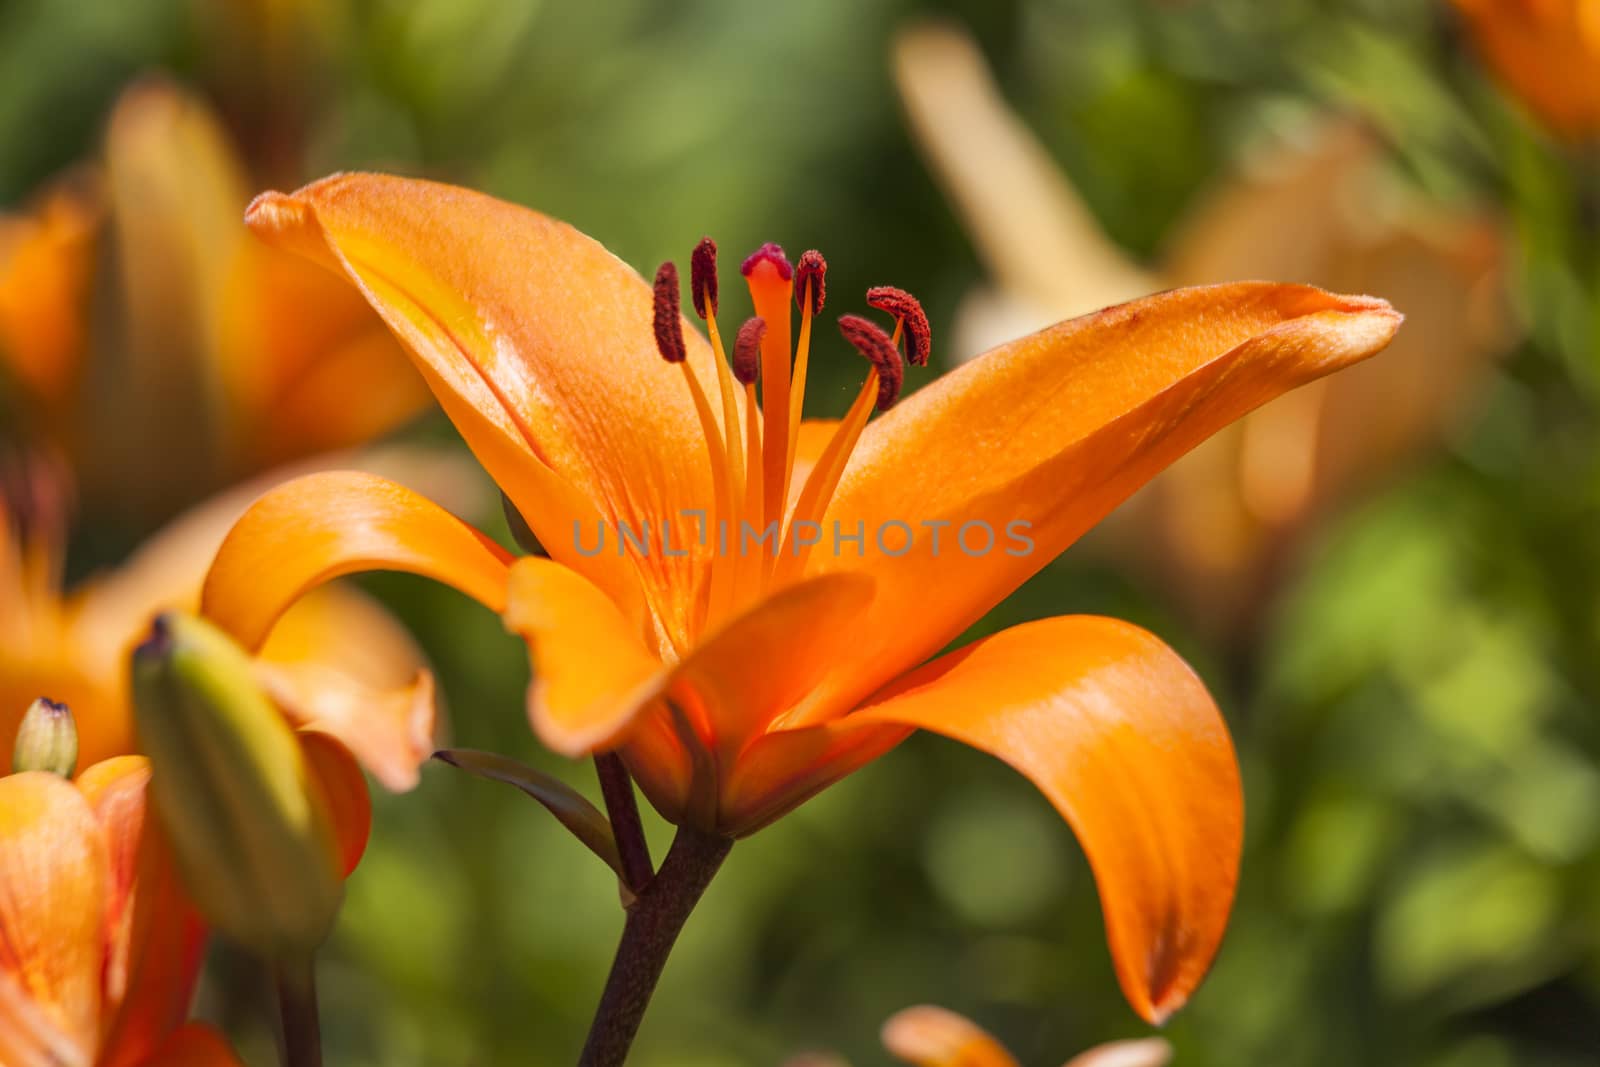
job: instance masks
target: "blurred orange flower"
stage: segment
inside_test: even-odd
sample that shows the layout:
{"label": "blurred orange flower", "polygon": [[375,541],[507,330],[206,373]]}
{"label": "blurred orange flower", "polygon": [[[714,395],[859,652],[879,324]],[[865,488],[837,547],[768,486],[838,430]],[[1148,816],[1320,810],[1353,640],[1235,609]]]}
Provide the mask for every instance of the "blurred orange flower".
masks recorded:
{"label": "blurred orange flower", "polygon": [[[1245,284],[1169,292],[1014,341],[928,386],[869,425],[874,406],[889,406],[905,368],[895,343],[904,328],[913,359],[927,359],[925,322],[909,297],[868,297],[900,318],[895,339],[851,315],[840,326],[873,362],[858,398],[840,423],[798,420],[824,266],[813,252],[792,269],[777,246],[765,246],[743,266],[758,318],[740,330],[730,377],[718,330],[713,245],[696,249],[694,297],[713,339],[683,328],[673,272],[663,268],[656,290],[585,234],[531,211],[456,187],[375,175],[345,175],[256,200],[248,219],[258,233],[341,271],[389,321],[466,440],[551,555],[513,561],[488,538],[419,495],[371,475],[313,474],[267,493],[230,532],[206,581],[203,610],[248,648],[261,646],[286,608],[323,580],[385,567],[433,576],[480,600],[529,641],[536,676],[528,698],[534,729],[553,750],[573,756],[616,748],[660,813],[703,838],[748,835],[924,727],[997,755],[1033,780],[1076,830],[1098,878],[1113,955],[1129,1002],[1150,1020],[1177,1010],[1201,980],[1221,939],[1236,883],[1243,805],[1230,738],[1202,682],[1159,638],[1118,620],[1073,615],[1026,623],[925,663],[1160,468],[1258,403],[1381,350],[1400,323],[1386,303],[1297,286]],[[955,538],[979,527],[1027,531],[1027,551],[957,551]],[[730,522],[772,529],[771,547],[728,546],[721,536]],[[803,530],[866,531],[860,547],[818,548]],[[590,551],[595,535],[626,529],[650,540]],[[801,304],[797,352],[791,365],[791,299]]]}
{"label": "blurred orange flower", "polygon": [[1231,425],[1176,463],[1116,514],[1099,544],[1159,581],[1203,628],[1235,637],[1249,632],[1302,533],[1438,439],[1460,417],[1500,354],[1515,340],[1501,287],[1505,246],[1499,225],[1488,216],[1426,205],[1387,176],[1381,144],[1354,120],[1330,119],[1264,154],[1208,196],[1180,223],[1155,271],[1136,264],[1105,234],[1068,179],[1004,100],[975,42],[954,26],[929,23],[903,32],[896,41],[896,76],[912,130],[964,222],[993,281],[963,302],[954,356],[965,359],[1023,331],[1159,289],[1247,278],[1285,278],[1348,292],[1381,292],[1406,314],[1409,324],[1386,357],[1279,399]]}
{"label": "blurred orange flower", "polygon": [[223,131],[203,103],[164,81],[146,81],[127,91],[111,114],[103,157],[46,189],[31,215],[0,216],[0,400],[10,393],[11,420],[30,438],[51,441],[69,457],[90,513],[113,511],[138,519],[161,518],[270,465],[364,441],[391,429],[421,409],[427,394],[376,317],[353,295],[318,284],[307,265],[255,242],[239,223],[250,186]]}
{"label": "blurred orange flower", "polygon": [[[885,1046],[898,1058],[917,1067],[1017,1067],[1017,1062],[995,1038],[966,1018],[941,1008],[925,1005],[905,1009],[889,1019],[883,1027],[882,1035]],[[1171,1047],[1158,1037],[1104,1044],[1074,1057],[1064,1067],[1164,1067],[1171,1059]]]}
{"label": "blurred orange flower", "polygon": [[[36,698],[44,695],[68,704],[77,722],[81,759],[85,765],[135,751],[128,683],[129,651],[147,632],[152,618],[163,609],[195,610],[207,564],[232,522],[267,485],[315,467],[302,466],[281,471],[217,496],[179,517],[146,542],[120,569],[93,577],[64,594],[60,586],[63,512],[55,479],[39,471],[3,470],[16,489],[0,496],[0,741],[13,737],[24,709]],[[404,630],[371,599],[351,588],[330,586],[298,605],[256,657],[257,679],[294,724],[354,753],[387,788],[408,789],[417,782],[419,764],[432,752],[435,708],[432,682],[420,652]],[[410,450],[365,453],[360,462],[424,484],[436,484],[440,462]],[[8,510],[6,496],[25,502],[20,510]],[[454,465],[445,464],[444,476],[453,481]]]}
{"label": "blurred orange flower", "polygon": [[0,1061],[11,1067],[165,1067],[240,1064],[224,1041],[205,1026],[184,1023],[201,961],[204,931],[172,872],[167,846],[154,822],[146,820],[147,763],[142,757],[125,756],[92,765],[74,782],[43,771],[31,771],[0,778]]}
{"label": "blurred orange flower", "polygon": [[1464,17],[1480,53],[1502,83],[1554,133],[1573,140],[1600,134],[1600,3],[1595,0],[1453,0]]}
{"label": "blurred orange flower", "polygon": [[[23,710],[38,695],[71,703],[80,753],[89,766],[74,786],[50,773],[27,772],[0,779],[0,1061],[11,1067],[96,1064],[128,1067],[236,1062],[218,1037],[200,1027],[181,1027],[200,962],[204,933],[198,914],[180,887],[170,852],[154,821],[145,821],[148,763],[134,747],[128,680],[129,653],[159,609],[196,606],[204,570],[223,534],[263,485],[241,486],[174,520],[118,571],[92,579],[63,597],[59,587],[62,509],[58,482],[45,468],[0,468],[11,491],[0,495],[0,740],[12,738]],[[328,586],[296,606],[255,661],[256,679],[293,724],[321,802],[327,805],[337,837],[339,873],[348,875],[364,851],[372,817],[366,784],[352,752],[389,788],[415,785],[418,765],[433,749],[433,691],[420,654],[409,638],[376,604],[348,587]],[[374,467],[432,482],[433,459],[396,450],[364,457]]]}

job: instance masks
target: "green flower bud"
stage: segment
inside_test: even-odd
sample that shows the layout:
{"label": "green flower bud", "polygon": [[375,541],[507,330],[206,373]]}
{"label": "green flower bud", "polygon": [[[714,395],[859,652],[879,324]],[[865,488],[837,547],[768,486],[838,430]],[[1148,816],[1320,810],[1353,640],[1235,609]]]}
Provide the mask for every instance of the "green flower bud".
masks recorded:
{"label": "green flower bud", "polygon": [[336,917],[342,894],[333,829],[292,729],[256,683],[248,656],[222,632],[198,619],[170,612],[156,619],[149,638],[133,652],[132,673],[135,718],[140,744],[152,762],[151,795],[171,842],[186,886],[210,923],[233,939],[264,957],[280,960],[306,959],[326,938]]}
{"label": "green flower bud", "polygon": [[13,760],[13,771],[19,773],[26,771],[43,771],[70,778],[75,771],[78,755],[78,738],[74,719],[67,705],[41,697],[33,702],[24,715],[17,734]]}

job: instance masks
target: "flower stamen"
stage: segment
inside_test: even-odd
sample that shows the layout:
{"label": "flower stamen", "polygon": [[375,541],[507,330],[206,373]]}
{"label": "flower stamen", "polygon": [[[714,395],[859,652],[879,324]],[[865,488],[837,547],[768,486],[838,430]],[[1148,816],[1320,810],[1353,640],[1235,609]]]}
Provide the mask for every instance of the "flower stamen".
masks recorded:
{"label": "flower stamen", "polygon": [[796,268],[794,298],[801,311],[801,325],[794,366],[790,409],[788,449],[786,465],[792,473],[797,447],[800,424],[802,420],[813,318],[821,312],[825,299],[825,277],[827,265],[819,251],[812,249],[802,255]]}
{"label": "flower stamen", "polygon": [[903,383],[904,365],[898,347],[894,341],[878,327],[866,319],[853,315],[843,315],[838,321],[840,332],[872,365],[877,378],[878,391],[877,410],[886,411],[897,401]]}
{"label": "flower stamen", "polygon": [[[718,303],[717,246],[710,237],[703,237],[691,254],[691,297],[696,311],[705,322],[714,353],[726,439],[724,453],[729,490],[727,510],[721,512],[712,523],[709,533],[720,553],[726,522],[727,536],[737,538],[739,520],[745,515],[749,495],[750,459],[745,450],[734,381],[716,318]],[[713,616],[720,619],[721,611],[739,602],[740,575],[737,565],[730,576],[720,579],[714,574]]]}
{"label": "flower stamen", "polygon": [[906,360],[913,366],[927,366],[931,353],[931,328],[927,317],[919,301],[909,293],[893,286],[882,286],[868,289],[865,302],[870,306],[894,316],[897,320],[897,336],[902,328],[906,338]]}
{"label": "flower stamen", "polygon": [[779,565],[774,574],[774,585],[782,585],[802,572],[811,548],[792,539],[794,532],[802,526],[820,522],[872,412],[885,410],[896,402],[903,380],[903,364],[895,341],[869,321],[854,315],[843,315],[838,321],[840,332],[872,365],[860,392],[819,456],[799,495],[786,531]]}
{"label": "flower stamen", "polygon": [[666,362],[676,364],[685,363],[687,354],[681,319],[681,302],[678,273],[675,264],[669,261],[659,267],[655,277],[652,326],[657,349]]}
{"label": "flower stamen", "polygon": [[706,441],[711,469],[714,496],[713,509],[700,532],[702,543],[710,546],[711,565],[699,625],[721,618],[726,613],[731,592],[725,569],[715,566],[720,521],[730,514],[732,457],[708,400],[689,360],[683,331],[678,270],[669,260],[658,269],[655,281],[653,327],[658,349],[665,360],[681,367]]}

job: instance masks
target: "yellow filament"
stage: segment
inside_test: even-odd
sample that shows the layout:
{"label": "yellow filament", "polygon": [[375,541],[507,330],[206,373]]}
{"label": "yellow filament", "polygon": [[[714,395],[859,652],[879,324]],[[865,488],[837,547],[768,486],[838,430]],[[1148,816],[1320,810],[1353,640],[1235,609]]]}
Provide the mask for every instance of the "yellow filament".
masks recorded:
{"label": "yellow filament", "polygon": [[848,461],[876,405],[880,377],[875,368],[869,372],[861,391],[829,440],[809,475],[797,501],[773,579],[773,586],[784,584],[802,571],[812,546],[792,546],[789,541],[795,531],[803,522],[820,522],[846,467]]}
{"label": "yellow filament", "polygon": [[[879,375],[873,367],[851,408],[830,438],[807,479],[791,517],[773,579],[775,584],[788,581],[800,572],[809,557],[811,546],[796,549],[788,542],[794,531],[803,522],[821,522],[851,455],[876,404]],[[897,319],[891,342],[898,350],[903,334],[903,319]],[[809,304],[803,322],[802,344],[808,342]]]}
{"label": "yellow filament", "polygon": [[744,549],[743,532],[746,527],[754,528],[758,533],[763,526],[764,495],[763,490],[763,462],[762,412],[757,399],[755,383],[745,384],[746,444],[747,451],[745,467],[747,478],[743,510],[739,517],[739,528],[733,532],[733,547],[736,565],[736,603],[742,605],[754,599],[760,588],[760,578],[765,568],[760,547],[754,549],[757,554],[747,559]]}
{"label": "yellow filament", "polygon": [[808,278],[802,297],[801,322],[792,375],[785,483],[792,479],[800,424],[802,420],[813,322],[811,293],[815,282]]}
{"label": "yellow filament", "polygon": [[744,449],[734,383],[714,313],[706,318],[709,336],[714,351],[723,416],[723,424],[727,429],[726,452],[730,484],[734,494],[731,504],[735,515],[742,506],[741,496],[744,484]]}
{"label": "yellow filament", "polygon": [[708,619],[719,620],[727,613],[729,591],[728,568],[716,566],[718,517],[730,514],[727,449],[707,398],[688,360],[679,363],[690,391],[707,445],[713,478],[714,508],[707,518],[701,532],[709,539],[710,559],[708,568],[710,585],[706,618],[700,619],[699,626],[704,627]]}
{"label": "yellow filament", "polygon": [[[745,510],[747,458],[745,454],[734,382],[714,312],[706,317],[709,336],[713,347],[726,437],[723,453],[729,490],[725,510],[721,511],[712,526],[714,553],[711,567],[728,573],[719,581],[726,586],[725,600],[719,605],[729,611],[741,603],[738,551],[739,524]],[[719,535],[723,521],[727,524],[728,552],[724,553]],[[733,560],[722,560],[724,554],[732,554]],[[713,621],[721,620],[721,614],[713,614]]]}

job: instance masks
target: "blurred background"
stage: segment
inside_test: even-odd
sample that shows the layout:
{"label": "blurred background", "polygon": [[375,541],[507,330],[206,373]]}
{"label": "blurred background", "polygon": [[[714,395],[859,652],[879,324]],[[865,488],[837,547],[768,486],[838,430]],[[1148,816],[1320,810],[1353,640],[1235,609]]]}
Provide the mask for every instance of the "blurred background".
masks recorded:
{"label": "blurred background", "polygon": [[[185,101],[209,133],[152,149],[189,198],[217,196],[217,218],[236,218],[248,194],[355,167],[424,174],[480,188],[571,221],[644,271],[712,234],[730,258],[768,239],[828,255],[830,302],[841,308],[869,284],[898,284],[924,299],[945,365],[1054,319],[1173,284],[1264,276],[1386,296],[1410,317],[1399,344],[1357,373],[1273,405],[1187,459],[1008,601],[980,629],[1068,611],[1118,614],[1155,630],[1191,658],[1230,718],[1246,777],[1248,840],[1235,919],[1212,978],[1168,1030],[1180,1065],[1543,1067],[1600,1063],[1600,82],[1600,17],[1593,4],[1470,0],[966,0],[808,0],[798,3],[499,0],[0,0],[0,209],[43,217],[90,163],[117,177],[128,87]],[[899,1007],[932,1000],[982,1021],[1029,1064],[1053,1064],[1091,1043],[1142,1032],[1113,981],[1092,881],[1068,829],[1020,777],[964,748],[923,736],[736,848],[675,954],[632,1061],[647,1066],[777,1064],[803,1050],[883,1064],[876,1030]],[[414,793],[377,796],[377,828],[321,971],[331,1064],[568,1064],[580,1045],[621,926],[614,879],[535,805],[510,790],[431,765]],[[507,751],[595,793],[591,768],[539,752],[522,716],[526,654],[490,615],[440,586],[386,576],[363,582],[400,613],[438,669],[454,744]],[[84,469],[67,570],[80,577],[120,559],[160,520],[284,454],[274,447],[185,481],[157,454],[129,463],[127,437],[114,471]],[[271,1062],[251,970],[219,948],[200,1002],[260,1064]],[[3,418],[9,436],[52,422],[47,390],[12,363]],[[852,358],[816,358],[809,414],[841,414],[858,383]],[[113,210],[131,231],[164,209],[135,183]],[[447,451],[460,447],[431,409],[398,436]],[[465,487],[484,527],[506,533],[493,495]],[[659,857],[667,828],[649,815]]]}

